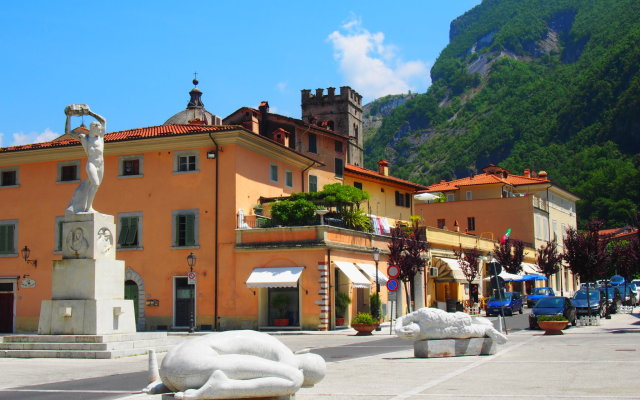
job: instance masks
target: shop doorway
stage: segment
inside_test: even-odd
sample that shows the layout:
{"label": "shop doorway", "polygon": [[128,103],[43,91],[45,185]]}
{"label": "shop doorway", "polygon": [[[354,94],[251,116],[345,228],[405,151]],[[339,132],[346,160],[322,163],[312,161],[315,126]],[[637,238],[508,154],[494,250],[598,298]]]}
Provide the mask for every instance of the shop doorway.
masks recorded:
{"label": "shop doorway", "polygon": [[132,300],[133,302],[136,326],[139,326],[139,289],[137,283],[131,280],[127,280],[125,283],[125,300]]}
{"label": "shop doorway", "polygon": [[268,288],[268,315],[269,325],[276,326],[299,327],[300,323],[299,317],[300,313],[299,298],[299,289],[297,288]]}
{"label": "shop doorway", "polygon": [[14,314],[15,306],[14,302],[15,298],[15,285],[13,281],[9,282],[5,281],[6,282],[0,282],[0,333],[14,333]]}
{"label": "shop doorway", "polygon": [[[188,277],[174,277],[174,328],[185,328],[189,327],[191,308],[192,310],[192,301],[194,301],[195,289],[195,285],[188,285]],[[194,319],[196,314],[194,310]]]}

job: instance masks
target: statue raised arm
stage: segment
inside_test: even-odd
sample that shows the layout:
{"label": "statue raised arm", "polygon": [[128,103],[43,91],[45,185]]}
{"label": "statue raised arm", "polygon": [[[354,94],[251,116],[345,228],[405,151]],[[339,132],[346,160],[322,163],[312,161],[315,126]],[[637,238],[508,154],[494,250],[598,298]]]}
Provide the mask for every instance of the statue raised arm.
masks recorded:
{"label": "statue raised arm", "polygon": [[[88,157],[86,166],[87,178],[75,190],[71,201],[66,210],[66,214],[87,213],[95,213],[92,204],[104,174],[104,162],[103,158],[104,144],[104,135],[106,131],[106,119],[90,110],[86,104],[72,104],[65,108],[66,119],[65,132],[80,141]],[[70,129],[71,116],[83,116],[85,115],[91,116],[97,119],[90,124],[90,130],[86,133],[77,133]]]}

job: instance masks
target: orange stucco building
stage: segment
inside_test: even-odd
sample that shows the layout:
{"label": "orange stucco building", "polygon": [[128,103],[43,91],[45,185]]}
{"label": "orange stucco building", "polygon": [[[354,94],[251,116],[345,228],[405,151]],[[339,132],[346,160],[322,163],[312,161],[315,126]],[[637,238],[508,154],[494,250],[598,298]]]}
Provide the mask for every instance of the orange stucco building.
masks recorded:
{"label": "orange stucco building", "polygon": [[[505,169],[493,164],[483,168],[484,173],[452,181],[441,181],[420,192],[438,195],[444,201],[420,201],[415,204],[415,213],[426,225],[468,234],[497,241],[511,228],[511,238],[523,241],[528,248],[537,249],[549,240],[557,240],[559,253],[563,251],[562,237],[568,228],[576,228],[577,222],[575,203],[578,199],[574,194],[552,182],[545,171],[536,173],[526,169],[522,175],[516,175]],[[577,286],[577,281],[564,266],[548,283],[559,292],[570,294]],[[535,255],[528,259],[524,268],[526,273],[538,273],[534,267]]]}
{"label": "orange stucco building", "polygon": [[[125,297],[134,300],[138,330],[187,329],[193,309],[196,329],[334,329],[357,312],[369,310],[369,295],[375,291],[376,264],[371,256],[375,247],[383,251],[377,266],[384,314],[404,312],[402,290],[395,298],[385,290],[389,226],[408,223],[409,217],[420,212],[412,197],[415,192],[428,188],[390,176],[387,162],[381,161],[377,172],[359,167],[360,156],[350,159],[362,147],[356,137],[363,132],[358,120],[359,94],[345,86],[339,94],[303,91],[303,101],[308,105],[304,121],[271,113],[265,101],[256,109],[243,107],[223,120],[204,109],[199,89],[193,88],[187,108],[168,119],[164,125],[108,133],[105,137],[105,176],[93,204],[97,211],[114,216],[117,226],[117,258],[126,261]],[[61,218],[77,184],[86,177],[83,167],[87,159],[78,141],[64,136],[51,142],[0,148],[0,332],[37,331],[41,301],[51,298],[51,261],[61,258]],[[265,198],[285,197],[295,192],[313,192],[333,182],[356,186],[370,193],[370,199],[360,207],[375,220],[376,232],[367,233],[326,225],[260,228],[254,208]],[[461,245],[479,248],[486,254],[494,247],[492,239],[431,227],[426,229],[431,248],[428,254],[428,270],[418,275],[413,285],[414,307],[440,305],[448,300],[459,301],[465,298],[464,282],[455,266],[441,260],[453,257],[453,249]],[[336,294],[345,293],[351,300],[342,323],[337,319]],[[190,284],[188,258],[195,255],[196,284]],[[322,105],[320,118],[313,115],[314,107]],[[337,102],[333,114],[326,111],[333,101]]]}

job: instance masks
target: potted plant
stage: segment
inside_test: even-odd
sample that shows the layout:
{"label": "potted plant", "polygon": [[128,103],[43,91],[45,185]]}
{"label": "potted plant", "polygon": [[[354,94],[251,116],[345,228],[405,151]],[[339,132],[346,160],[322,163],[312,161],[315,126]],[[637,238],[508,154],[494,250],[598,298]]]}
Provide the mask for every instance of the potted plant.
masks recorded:
{"label": "potted plant", "polygon": [[351,327],[355,329],[358,332],[357,335],[371,335],[373,330],[377,328],[379,321],[370,314],[361,312],[356,315],[352,320]]}
{"label": "potted plant", "polygon": [[272,307],[276,310],[277,317],[273,319],[273,324],[276,326],[285,326],[289,325],[288,314],[287,316],[289,301],[289,297],[282,293],[279,293],[272,297],[271,302]]}
{"label": "potted plant", "polygon": [[343,292],[338,292],[335,299],[336,317],[336,326],[343,326],[344,324],[345,315],[348,305],[352,302],[348,294]]}
{"label": "potted plant", "polygon": [[257,204],[253,206],[253,210],[255,215],[263,216],[263,205],[261,204]]}
{"label": "potted plant", "polygon": [[565,316],[561,315],[542,315],[537,318],[538,325],[541,329],[545,330],[545,335],[563,335],[562,329],[566,328],[568,324],[568,321]]}

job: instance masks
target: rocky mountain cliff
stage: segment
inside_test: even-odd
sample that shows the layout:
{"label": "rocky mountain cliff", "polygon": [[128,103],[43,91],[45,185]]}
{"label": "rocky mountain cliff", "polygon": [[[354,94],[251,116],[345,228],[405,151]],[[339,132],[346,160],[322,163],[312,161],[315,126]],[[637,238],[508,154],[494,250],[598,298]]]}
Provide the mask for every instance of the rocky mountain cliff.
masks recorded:
{"label": "rocky mountain cliff", "polygon": [[582,197],[578,210],[581,223],[593,217],[606,219],[609,226],[627,224],[637,210],[640,200],[640,100],[640,2],[632,0],[485,0],[481,4],[450,23],[450,43],[442,52],[431,71],[432,85],[426,93],[396,101],[392,95],[373,103],[365,141],[367,166],[372,169],[380,158],[388,159],[396,176],[425,184],[467,176],[492,162],[519,174],[526,168],[548,171],[550,179]]}

